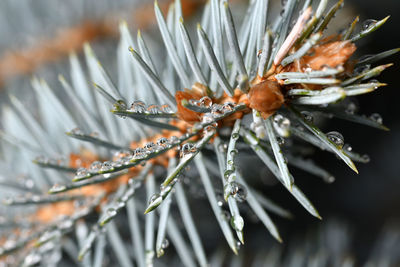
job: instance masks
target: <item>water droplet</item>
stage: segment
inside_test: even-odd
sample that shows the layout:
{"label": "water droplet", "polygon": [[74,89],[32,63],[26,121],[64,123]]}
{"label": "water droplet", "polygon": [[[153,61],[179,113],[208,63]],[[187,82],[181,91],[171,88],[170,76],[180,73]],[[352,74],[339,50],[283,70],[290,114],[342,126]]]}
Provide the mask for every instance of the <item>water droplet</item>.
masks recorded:
{"label": "water droplet", "polygon": [[348,144],[346,144],[343,146],[343,150],[346,152],[351,152],[352,151],[352,147]]}
{"label": "water droplet", "polygon": [[35,161],[41,164],[47,164],[49,163],[49,159],[46,157],[42,155],[38,156],[35,158]]}
{"label": "water droplet", "polygon": [[301,111],[301,113],[306,121],[310,122],[308,123],[313,123],[313,120],[314,118],[311,112],[305,111]]}
{"label": "water droplet", "polygon": [[133,156],[133,159],[142,159],[146,157],[146,150],[142,148],[137,148],[137,150],[136,148]]}
{"label": "water droplet", "polygon": [[222,219],[227,220],[229,220],[231,216],[230,212],[226,211],[228,210],[223,210],[222,209],[221,214]]}
{"label": "water droplet", "polygon": [[233,102],[225,102],[222,107],[222,108],[224,112],[224,113],[231,112],[234,108],[235,106]]}
{"label": "water droplet", "polygon": [[79,128],[75,128],[70,131],[70,133],[74,135],[83,135],[84,134]]}
{"label": "water droplet", "polygon": [[226,143],[222,143],[218,145],[218,148],[219,152],[224,153],[225,153],[225,152],[227,148],[227,144]]}
{"label": "water droplet", "polygon": [[169,141],[167,138],[163,137],[157,140],[157,145],[164,147],[167,145],[168,145]]}
{"label": "water droplet", "polygon": [[362,31],[365,31],[374,26],[377,22],[377,20],[372,19],[369,19],[365,20],[362,24]]}
{"label": "water droplet", "polygon": [[128,181],[129,186],[135,189],[135,190],[141,186],[141,182],[138,180],[136,180],[133,178]]}
{"label": "water droplet", "polygon": [[274,126],[278,126],[274,128],[277,130],[277,131],[279,135],[283,136],[287,136],[290,128],[290,120],[280,114],[276,114],[274,117]]}
{"label": "water droplet", "polygon": [[278,145],[282,146],[283,145],[285,141],[284,138],[283,138],[279,136],[276,137],[276,138]]}
{"label": "water droplet", "polygon": [[54,184],[56,185],[53,185],[49,191],[52,192],[54,192],[55,193],[64,191],[66,188],[66,186],[64,185]]}
{"label": "water droplet", "polygon": [[65,230],[71,228],[73,225],[73,220],[69,219],[65,219],[67,220],[64,220],[58,224],[58,228],[61,230]]}
{"label": "water droplet", "polygon": [[105,161],[107,162],[103,162],[101,167],[100,171],[105,172],[109,171],[113,169],[112,163],[109,161]]}
{"label": "water droplet", "polygon": [[223,106],[219,104],[213,104],[211,108],[211,113],[215,119],[215,117],[218,117],[224,114]]}
{"label": "water droplet", "polygon": [[169,192],[174,188],[171,186],[175,185],[173,184],[177,182],[175,181],[176,182],[171,182],[170,184],[166,186],[162,185],[160,187],[160,195],[164,197],[169,194]]}
{"label": "water droplet", "polygon": [[131,106],[131,110],[136,113],[144,113],[146,110],[146,106],[144,102],[142,101],[134,101]]}
{"label": "water droplet", "polygon": [[164,249],[168,248],[169,247],[169,243],[168,239],[164,239],[161,245],[161,248]]}
{"label": "water droplet", "polygon": [[112,164],[111,162],[112,168],[118,168],[122,166],[123,164],[122,160],[119,159],[120,160],[113,161]]}
{"label": "water droplet", "polygon": [[335,177],[333,176],[329,176],[325,178],[325,180],[327,183],[331,183],[335,182]]}
{"label": "water droplet", "polygon": [[380,124],[384,123],[383,122],[383,119],[381,115],[377,113],[372,113],[374,114],[371,114],[369,118],[374,121]]}
{"label": "water droplet", "polygon": [[230,155],[233,157],[237,155],[238,154],[238,150],[237,149],[233,149],[230,151]]}
{"label": "water droplet", "polygon": [[195,145],[191,143],[185,143],[182,147],[180,151],[180,157],[184,157],[184,156],[188,155],[197,151],[197,149]]}
{"label": "water droplet", "polygon": [[342,148],[344,144],[344,139],[343,135],[336,131],[332,131],[326,134],[326,135],[328,139],[334,143],[337,147]]}
{"label": "water droplet", "polygon": [[231,137],[232,137],[232,139],[236,141],[237,140],[239,139],[239,134],[237,133],[233,133]]}
{"label": "water droplet", "polygon": [[376,79],[372,79],[368,81],[370,84],[374,84],[374,89],[377,89],[378,88],[378,84],[381,83]]}
{"label": "water droplet", "polygon": [[231,217],[231,220],[230,220],[232,228],[233,228],[237,231],[242,231],[244,226],[244,222],[243,218],[239,215],[238,215]]}
{"label": "water droplet", "polygon": [[358,107],[356,103],[352,102],[350,102],[347,106],[345,110],[346,113],[351,115],[356,113],[358,109]]}
{"label": "water droplet", "polygon": [[157,105],[153,104],[151,106],[150,104],[147,108],[147,111],[152,114],[157,114],[161,113],[160,107]]}
{"label": "water droplet", "polygon": [[107,216],[112,217],[116,216],[117,212],[114,208],[109,208],[108,210],[107,208],[106,214],[107,212]]}
{"label": "water droplet", "polygon": [[247,191],[245,187],[241,184],[236,182],[232,182],[231,189],[231,194],[237,201],[242,202],[247,198]]}
{"label": "water droplet", "polygon": [[169,139],[171,144],[175,144],[174,145],[179,143],[180,142],[178,137],[176,136],[171,136]]}
{"label": "water droplet", "polygon": [[354,75],[356,76],[362,74],[364,72],[369,71],[371,66],[370,64],[365,64],[367,65],[362,65],[355,68],[353,72]]}
{"label": "water droplet", "polygon": [[92,173],[96,173],[101,169],[102,165],[102,163],[100,161],[96,161],[92,163],[89,168],[89,172]]}
{"label": "water droplet", "polygon": [[38,253],[29,253],[24,260],[24,262],[23,266],[35,266],[39,264],[42,258],[41,257]]}
{"label": "water droplet", "polygon": [[214,121],[214,117],[211,113],[207,113],[203,115],[202,119],[202,123],[210,123]]}
{"label": "water droplet", "polygon": [[114,104],[114,107],[118,110],[123,110],[123,111],[127,110],[127,103],[126,105],[125,101],[121,100],[117,100]]}
{"label": "water droplet", "polygon": [[228,169],[226,170],[225,170],[224,174],[224,178],[227,179],[233,174],[234,174],[235,171],[232,169]]}
{"label": "water droplet", "polygon": [[161,110],[163,113],[167,113],[170,114],[174,113],[170,106],[167,104],[165,104],[161,106]]}
{"label": "water droplet", "polygon": [[362,155],[361,157],[364,163],[365,162],[366,163],[370,161],[370,157],[366,154]]}
{"label": "water droplet", "polygon": [[149,203],[149,205],[152,205],[156,203],[161,203],[162,199],[161,195],[157,193],[153,194],[150,198]]}
{"label": "water droplet", "polygon": [[219,197],[218,199],[217,197],[217,205],[220,207],[222,207],[224,203],[224,200],[223,199]]}
{"label": "water droplet", "polygon": [[211,97],[206,96],[202,97],[199,101],[199,102],[202,107],[209,108],[212,106],[212,99],[210,98]]}
{"label": "water droplet", "polygon": [[191,99],[188,101],[190,105],[200,107],[200,105],[201,105],[199,101],[195,99]]}
{"label": "water droplet", "polygon": [[31,179],[25,179],[24,182],[24,186],[29,189],[32,189],[34,186],[34,181]]}
{"label": "water droplet", "polygon": [[150,143],[147,143],[144,145],[144,149],[147,154],[149,154],[155,152],[156,146],[153,142],[148,142]]}
{"label": "water droplet", "polygon": [[3,202],[5,205],[9,205],[13,204],[14,201],[13,198],[9,197],[5,197],[7,198],[4,198]]}
{"label": "water droplet", "polygon": [[204,133],[206,134],[212,132],[214,132],[216,128],[214,125],[213,123],[213,125],[209,125],[204,128]]}
{"label": "water droplet", "polygon": [[99,133],[97,132],[91,132],[89,135],[94,138],[98,138],[99,137]]}
{"label": "water droplet", "polygon": [[[41,196],[37,195],[33,195],[31,198],[32,201],[37,203],[38,202],[41,200]],[[26,200],[28,199],[24,198],[22,199]]]}

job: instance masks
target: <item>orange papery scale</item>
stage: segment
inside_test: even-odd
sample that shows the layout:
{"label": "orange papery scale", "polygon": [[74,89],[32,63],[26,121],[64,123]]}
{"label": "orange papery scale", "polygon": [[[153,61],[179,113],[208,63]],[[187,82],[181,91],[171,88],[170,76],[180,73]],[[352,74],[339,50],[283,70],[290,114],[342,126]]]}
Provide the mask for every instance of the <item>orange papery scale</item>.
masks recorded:
{"label": "orange papery scale", "polygon": [[348,41],[335,41],[316,46],[310,50],[309,55],[302,56],[303,64],[314,70],[321,70],[324,66],[328,66],[333,68],[345,64],[355,51],[357,47],[352,43]]}

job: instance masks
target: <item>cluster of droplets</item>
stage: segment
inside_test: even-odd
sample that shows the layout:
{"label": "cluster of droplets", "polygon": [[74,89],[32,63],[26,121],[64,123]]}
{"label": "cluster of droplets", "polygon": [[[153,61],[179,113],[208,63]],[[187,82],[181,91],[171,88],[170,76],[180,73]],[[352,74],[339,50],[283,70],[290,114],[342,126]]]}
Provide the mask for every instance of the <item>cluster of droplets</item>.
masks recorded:
{"label": "cluster of droplets", "polygon": [[165,113],[170,114],[174,113],[171,107],[167,104],[159,106],[155,104],[151,104],[146,106],[146,104],[142,101],[137,100],[132,103],[130,109],[128,110],[135,113],[154,114],[158,114]]}
{"label": "cluster of droplets", "polygon": [[190,103],[198,107],[205,108],[207,107],[206,112],[202,115],[200,123],[195,123],[193,127],[190,131],[198,132],[203,129],[203,132],[206,134],[215,130],[218,126],[218,120],[225,116],[235,108],[235,104],[231,102],[227,102],[223,104],[212,103],[210,97],[204,97],[199,100],[192,100],[194,99],[189,100]]}
{"label": "cluster of droplets", "polygon": [[225,115],[226,113],[230,112],[234,109],[235,105],[234,103],[230,102],[226,102],[222,104],[218,104],[216,103],[211,106],[211,114],[216,118],[218,118]]}
{"label": "cluster of droplets", "polygon": [[83,179],[94,175],[95,174],[100,174],[105,173],[104,175],[116,169],[130,164],[135,161],[144,159],[153,153],[156,153],[162,150],[171,148],[172,146],[180,143],[181,141],[178,137],[174,136],[169,137],[171,138],[160,137],[156,142],[157,143],[151,142],[146,143],[143,147],[137,148],[133,150],[120,150],[115,152],[114,155],[113,161],[104,161],[106,162],[95,161],[87,168],[82,167],[78,169],[75,176],[75,180]]}
{"label": "cluster of droplets", "polygon": [[27,194],[23,196],[7,197],[3,200],[4,205],[11,205],[15,203],[37,203],[41,202],[44,197],[39,195],[33,195],[30,193]]}
{"label": "cluster of droplets", "polygon": [[[353,101],[351,101],[346,105],[345,110],[345,112],[350,115],[354,115],[358,110],[359,108],[357,103]],[[369,116],[368,117],[369,119],[377,123],[382,125],[383,123],[383,119],[381,115],[377,113],[373,113]],[[370,80],[370,82],[374,82],[374,80]]]}

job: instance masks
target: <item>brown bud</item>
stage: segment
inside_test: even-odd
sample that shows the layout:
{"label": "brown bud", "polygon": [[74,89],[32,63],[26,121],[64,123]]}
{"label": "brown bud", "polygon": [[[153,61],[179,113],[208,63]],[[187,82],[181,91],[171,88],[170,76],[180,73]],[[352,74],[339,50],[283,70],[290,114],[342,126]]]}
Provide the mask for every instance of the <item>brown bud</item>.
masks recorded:
{"label": "brown bud", "polygon": [[276,110],[280,108],[284,102],[284,97],[281,91],[280,85],[275,81],[266,80],[251,87],[250,91],[248,95],[249,101],[249,106],[254,109],[260,112],[264,119],[268,117],[273,114]]}

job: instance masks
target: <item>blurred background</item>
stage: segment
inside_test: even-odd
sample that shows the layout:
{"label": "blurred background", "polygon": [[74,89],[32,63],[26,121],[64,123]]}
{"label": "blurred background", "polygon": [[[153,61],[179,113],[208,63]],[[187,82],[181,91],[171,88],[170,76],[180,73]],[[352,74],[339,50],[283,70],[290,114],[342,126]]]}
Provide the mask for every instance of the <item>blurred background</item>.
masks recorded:
{"label": "blurred background", "polygon": [[[299,171],[295,173],[296,181],[306,194],[314,203],[324,219],[322,222],[310,216],[279,186],[268,187],[260,179],[260,186],[267,195],[293,212],[296,218],[290,221],[274,218],[281,231],[284,241],[303,236],[310,229],[322,227],[330,222],[331,217],[347,223],[348,233],[352,235],[352,245],[361,261],[367,258],[372,245],[387,224],[399,226],[400,216],[400,90],[399,54],[379,62],[383,64],[393,62],[394,66],[385,71],[378,79],[389,85],[370,94],[358,97],[360,113],[368,115],[375,113],[382,115],[384,124],[392,130],[386,132],[334,119],[326,125],[326,131],[337,130],[344,135],[346,143],[350,143],[354,150],[370,156],[371,161],[367,164],[358,164],[359,175],[355,174],[330,154],[316,151],[315,160],[331,172],[337,179],[332,185]],[[35,75],[45,78],[54,89],[59,85],[57,79],[59,73],[69,75],[68,55],[71,51],[80,52],[84,42],[90,42],[104,66],[115,80],[118,74],[115,67],[116,47],[118,39],[118,22],[122,19],[126,19],[133,34],[140,27],[150,42],[150,50],[160,52],[158,32],[153,15],[153,2],[144,0],[27,0],[23,1],[1,0],[0,8],[0,106],[8,101],[7,94],[13,94],[23,99],[27,107],[34,109],[30,84],[30,78]],[[346,0],[344,8],[339,13],[332,27],[338,30],[345,27],[359,14],[361,22],[368,19],[381,19],[390,14],[390,19],[381,29],[359,42],[355,58],[365,54],[372,54],[395,48],[400,47],[400,36],[397,29],[400,24],[400,0]],[[247,240],[256,247],[270,237],[259,223],[246,227]],[[202,0],[182,0],[186,20],[197,22]],[[158,1],[165,9],[169,1]],[[242,0],[234,0],[240,11]],[[272,1],[272,7],[280,6],[280,1]],[[207,227],[208,222],[204,222],[202,227]]]}

